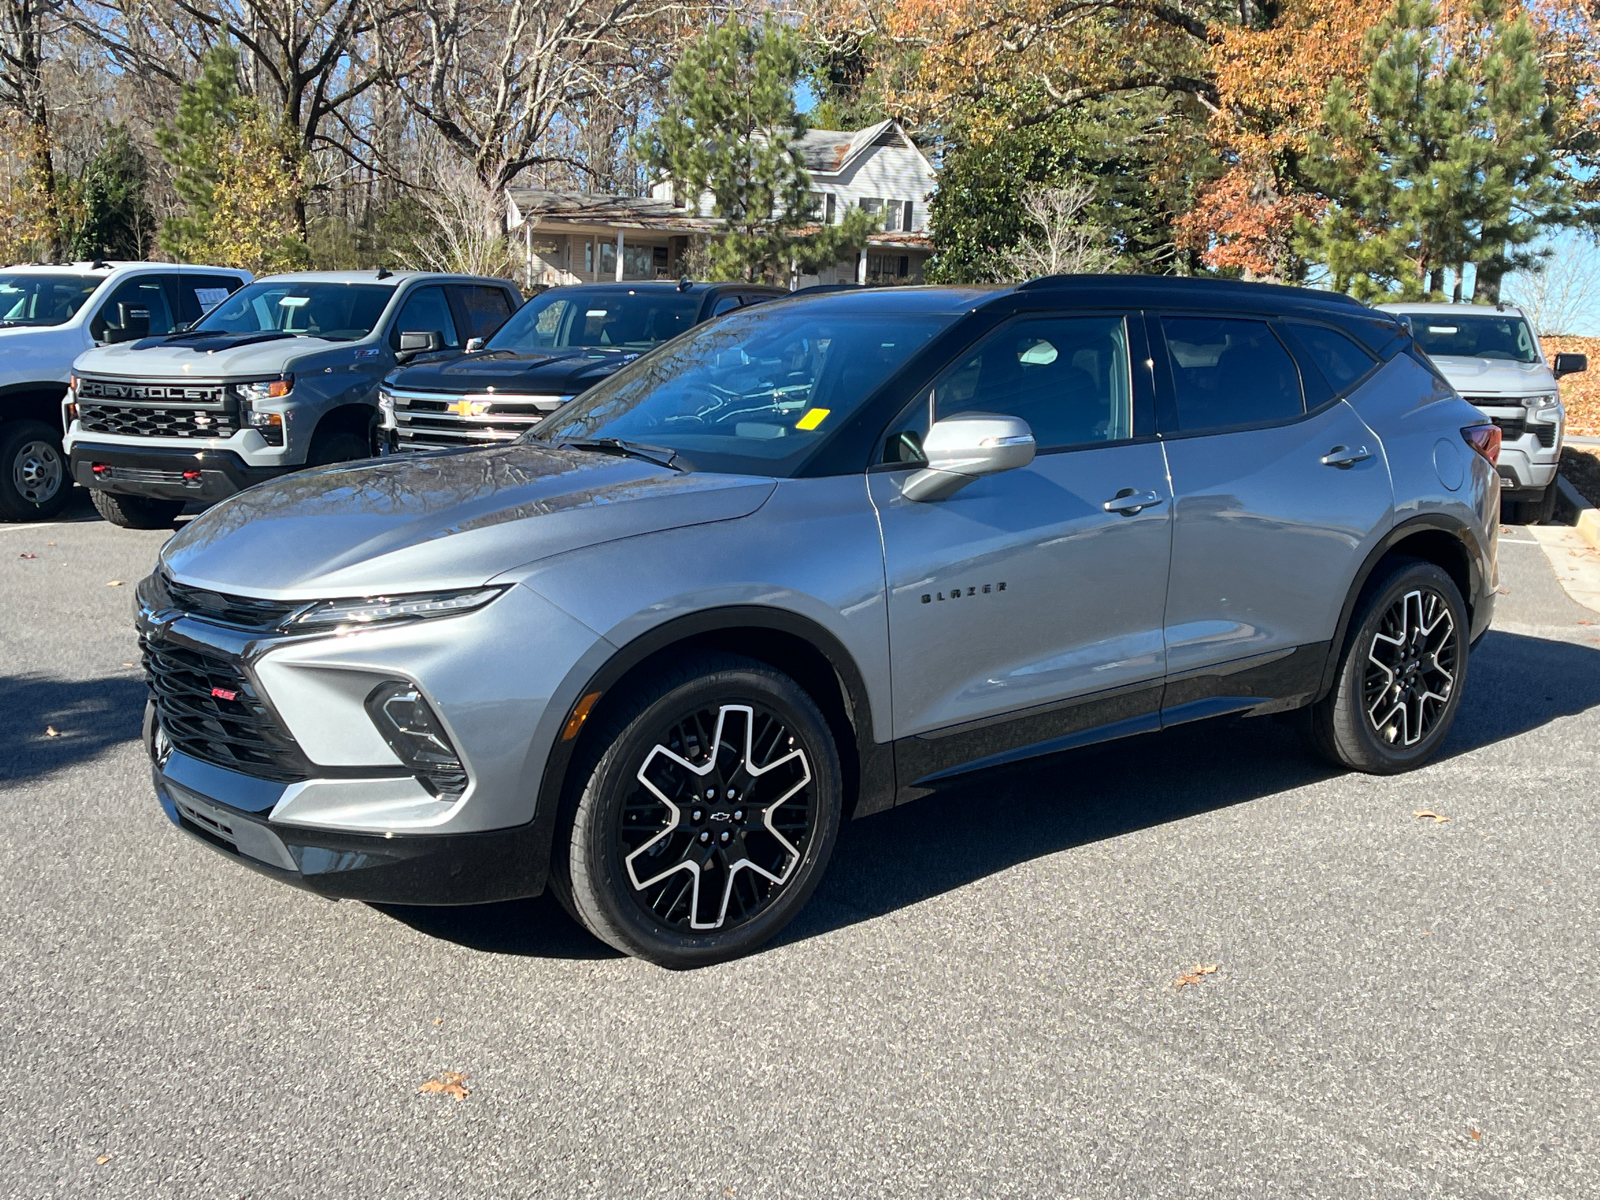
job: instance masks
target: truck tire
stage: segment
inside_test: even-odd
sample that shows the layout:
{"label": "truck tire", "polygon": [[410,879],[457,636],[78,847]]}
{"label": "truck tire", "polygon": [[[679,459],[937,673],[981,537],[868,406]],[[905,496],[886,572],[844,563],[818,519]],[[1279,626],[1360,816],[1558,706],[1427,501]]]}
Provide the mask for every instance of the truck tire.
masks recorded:
{"label": "truck tire", "polygon": [[307,458],[306,466],[322,466],[367,458],[373,454],[369,440],[350,430],[319,431],[314,437]]}
{"label": "truck tire", "polygon": [[1552,519],[1558,495],[1558,485],[1553,479],[1538,499],[1513,502],[1507,506],[1508,510],[1503,516],[1504,521],[1509,524],[1536,525],[1546,523]]}
{"label": "truck tire", "polygon": [[31,521],[47,519],[59,513],[68,498],[72,484],[59,431],[38,421],[16,421],[0,425],[0,518],[13,521]]}
{"label": "truck tire", "polygon": [[116,494],[91,488],[91,500],[96,510],[107,521],[122,528],[146,530],[170,528],[184,506],[185,502]]}

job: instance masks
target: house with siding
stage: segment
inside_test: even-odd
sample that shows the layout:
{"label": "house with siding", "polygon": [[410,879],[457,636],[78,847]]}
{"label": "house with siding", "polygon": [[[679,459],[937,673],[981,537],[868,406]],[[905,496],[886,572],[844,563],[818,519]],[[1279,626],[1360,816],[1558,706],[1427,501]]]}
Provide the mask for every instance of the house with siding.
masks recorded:
{"label": "house with siding", "polygon": [[[717,236],[722,222],[712,215],[711,197],[681,198],[670,181],[662,181],[644,198],[509,187],[509,229],[524,251],[525,282],[530,288],[584,282],[680,278],[692,238]],[[880,215],[880,228],[855,258],[823,269],[819,275],[792,275],[793,287],[849,281],[871,284],[919,283],[932,248],[927,231],[927,208],[937,182],[934,167],[897,122],[885,121],[855,132],[811,129],[794,140],[812,181],[812,208],[818,222],[836,225],[852,206]]]}

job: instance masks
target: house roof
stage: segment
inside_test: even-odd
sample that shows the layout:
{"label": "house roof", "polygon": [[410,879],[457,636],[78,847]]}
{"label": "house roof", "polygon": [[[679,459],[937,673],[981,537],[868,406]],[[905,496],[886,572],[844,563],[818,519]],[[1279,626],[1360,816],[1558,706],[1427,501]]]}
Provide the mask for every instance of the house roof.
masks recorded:
{"label": "house roof", "polygon": [[521,218],[535,222],[576,225],[595,224],[686,232],[714,232],[722,226],[720,221],[695,216],[667,201],[650,197],[635,197],[510,187],[507,193]]}
{"label": "house roof", "polygon": [[856,132],[811,128],[790,143],[799,150],[806,170],[812,174],[837,175],[872,146],[890,146],[918,150],[898,122],[885,120]]}

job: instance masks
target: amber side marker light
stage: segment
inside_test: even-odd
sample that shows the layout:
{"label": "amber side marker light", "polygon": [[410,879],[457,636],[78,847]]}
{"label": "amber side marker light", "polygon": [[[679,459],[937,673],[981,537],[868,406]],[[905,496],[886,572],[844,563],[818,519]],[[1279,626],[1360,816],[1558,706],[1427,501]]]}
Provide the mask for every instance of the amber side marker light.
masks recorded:
{"label": "amber side marker light", "polygon": [[1461,428],[1461,433],[1465,441],[1491,465],[1497,465],[1502,439],[1502,433],[1499,427],[1488,423]]}
{"label": "amber side marker light", "polygon": [[562,733],[561,738],[563,742],[569,741],[576,737],[587,717],[601,696],[602,692],[595,692],[584,695],[578,702]]}

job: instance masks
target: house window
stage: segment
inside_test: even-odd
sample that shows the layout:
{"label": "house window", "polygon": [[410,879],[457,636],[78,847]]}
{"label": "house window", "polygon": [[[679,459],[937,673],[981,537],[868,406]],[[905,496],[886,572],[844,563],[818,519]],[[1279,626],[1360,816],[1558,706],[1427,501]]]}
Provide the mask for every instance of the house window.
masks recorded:
{"label": "house window", "polygon": [[822,221],[824,203],[824,193],[813,191],[808,193],[805,214],[810,221]]}
{"label": "house window", "polygon": [[903,201],[902,219],[900,227],[902,231],[909,232],[913,231],[914,227],[914,203],[910,200]]}
{"label": "house window", "polygon": [[595,245],[592,240],[585,243],[584,266],[584,270],[586,274],[593,274],[595,270]]}
{"label": "house window", "polygon": [[836,198],[834,194],[828,193],[825,198],[825,207],[823,220],[825,224],[831,225],[836,223]]}
{"label": "house window", "polygon": [[863,198],[859,205],[862,210],[870,214],[878,214],[883,209],[884,203],[883,198]]}

